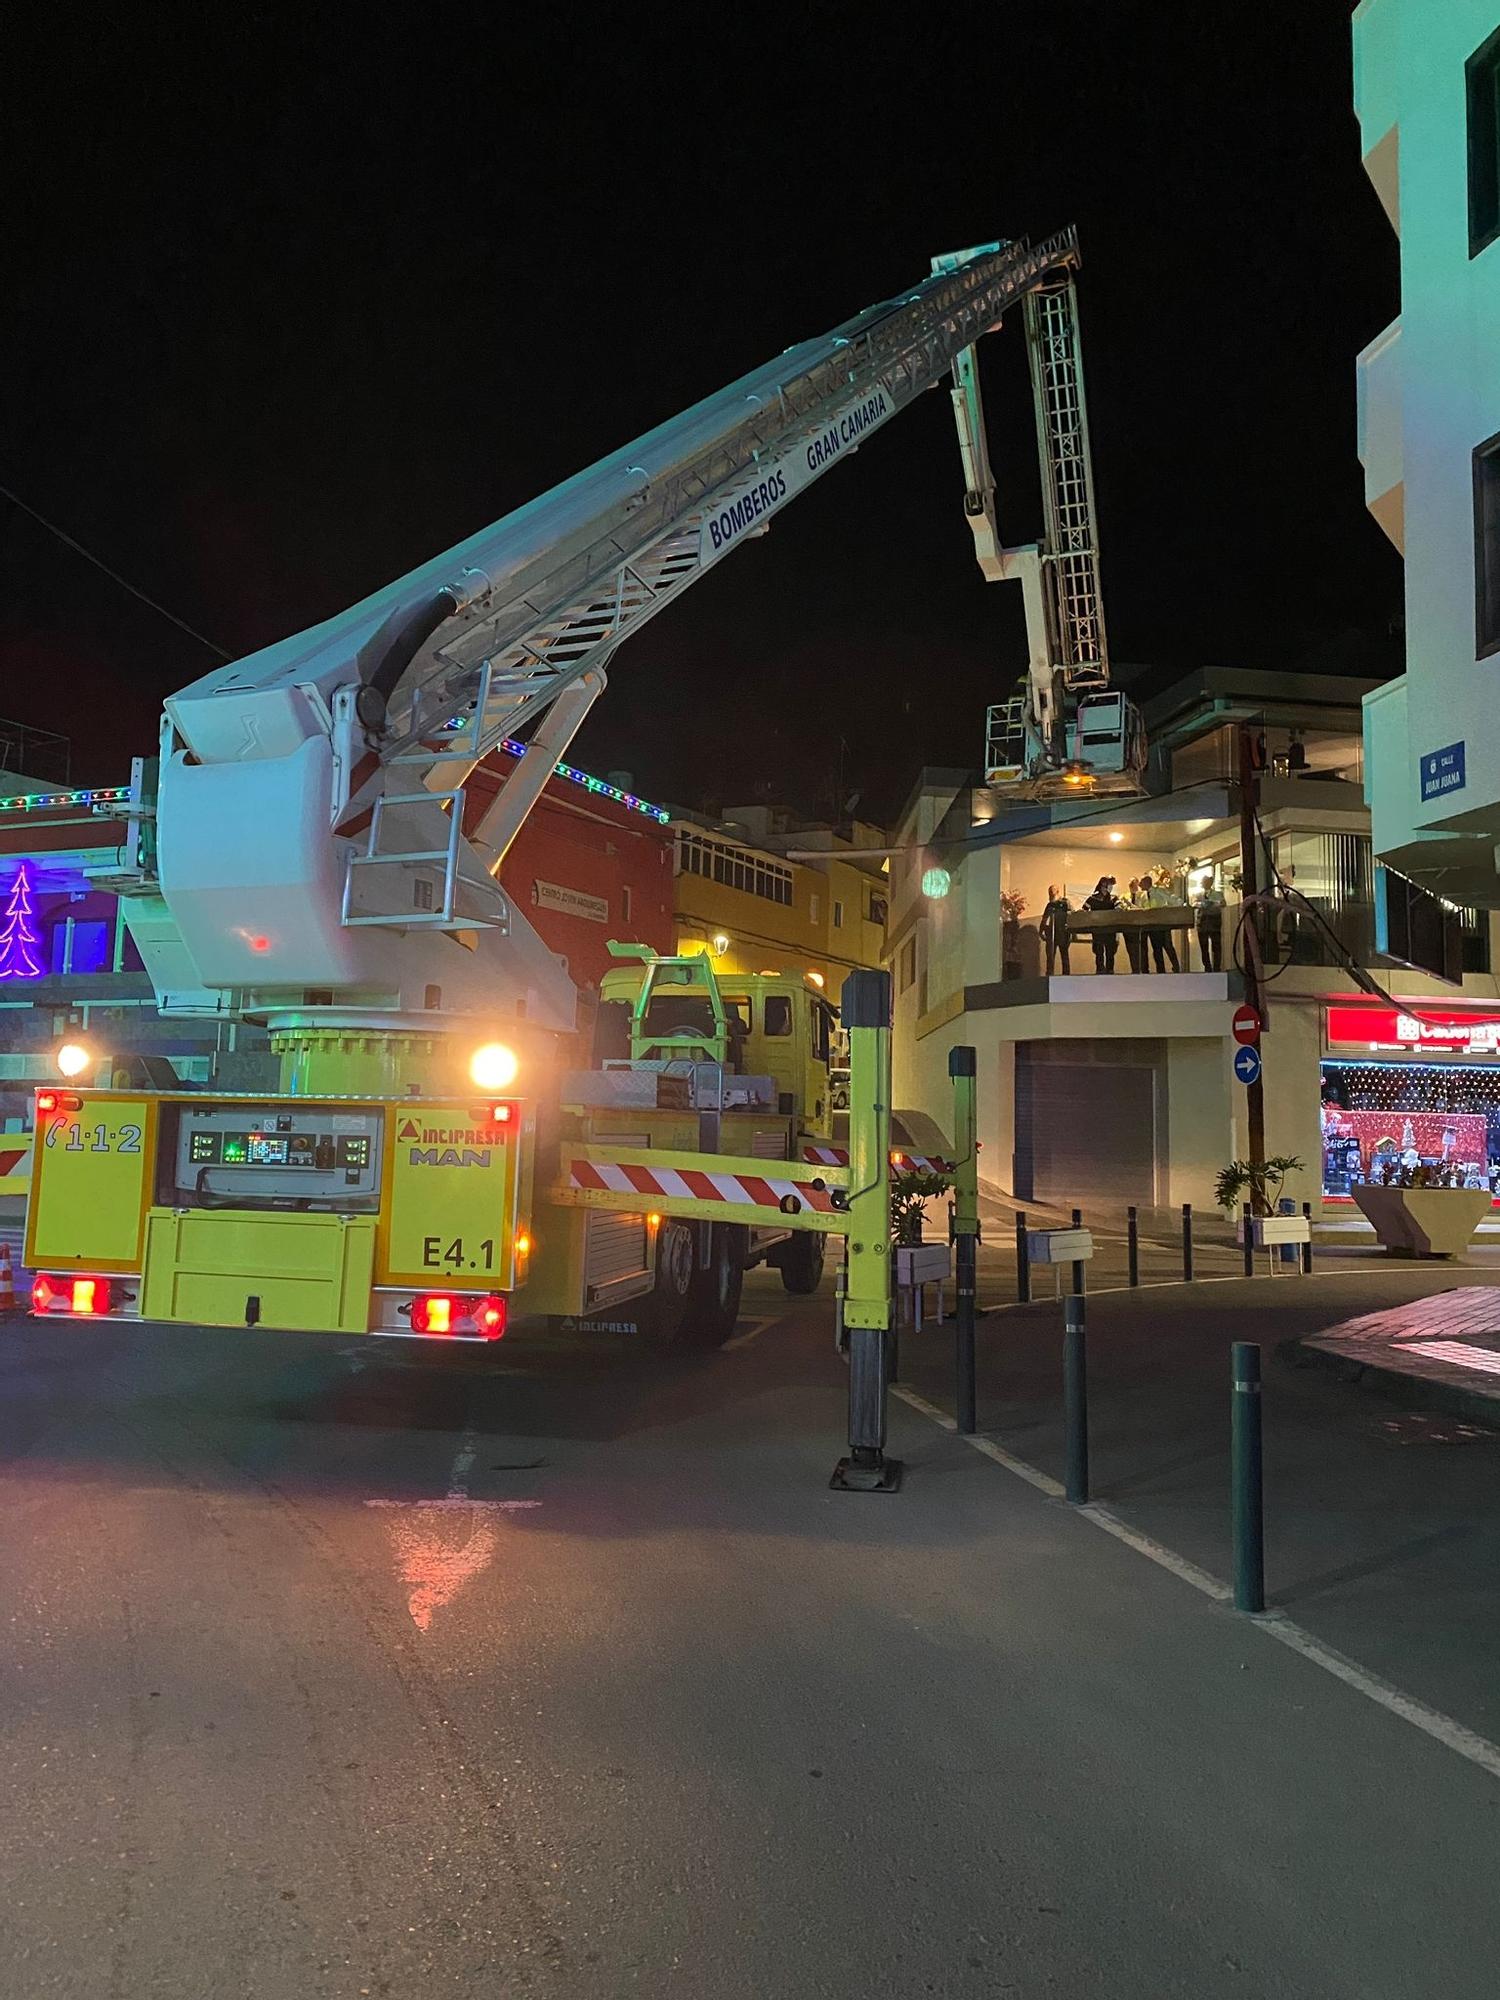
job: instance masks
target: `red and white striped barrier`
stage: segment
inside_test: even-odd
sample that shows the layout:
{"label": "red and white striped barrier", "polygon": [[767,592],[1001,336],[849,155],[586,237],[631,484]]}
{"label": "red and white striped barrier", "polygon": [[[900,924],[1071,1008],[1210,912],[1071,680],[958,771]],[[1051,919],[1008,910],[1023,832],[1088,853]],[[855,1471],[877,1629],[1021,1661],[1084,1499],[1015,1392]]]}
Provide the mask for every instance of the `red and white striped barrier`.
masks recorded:
{"label": "red and white striped barrier", "polygon": [[[890,1164],[897,1171],[913,1170],[938,1174],[951,1174],[954,1165],[938,1156],[929,1156],[893,1149],[890,1154]],[[802,1146],[802,1157],[805,1162],[833,1166],[847,1166],[849,1161],[848,1149],[809,1143]]]}
{"label": "red and white striped barrier", "polygon": [[607,1191],[723,1203],[727,1205],[778,1210],[786,1196],[794,1196],[803,1207],[829,1213],[835,1212],[834,1190],[814,1187],[809,1181],[776,1177],[596,1161],[572,1158],[567,1166],[570,1187],[587,1191]]}
{"label": "red and white striped barrier", "polygon": [[0,1134],[0,1196],[25,1196],[29,1191],[32,1167],[33,1134]]}

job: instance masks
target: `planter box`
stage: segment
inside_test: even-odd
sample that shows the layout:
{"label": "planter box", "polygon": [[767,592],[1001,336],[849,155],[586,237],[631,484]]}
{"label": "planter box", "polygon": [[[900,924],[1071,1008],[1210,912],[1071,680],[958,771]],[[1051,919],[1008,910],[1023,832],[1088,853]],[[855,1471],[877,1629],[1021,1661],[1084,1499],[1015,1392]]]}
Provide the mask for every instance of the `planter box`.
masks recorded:
{"label": "planter box", "polygon": [[1093,1254],[1092,1233],[1086,1228],[1027,1231],[1028,1257],[1032,1265],[1061,1265],[1090,1260]]}
{"label": "planter box", "polygon": [[902,1289],[946,1281],[951,1272],[951,1249],[945,1242],[896,1248],[895,1257],[895,1282]]}
{"label": "planter box", "polygon": [[[1256,1248],[1307,1244],[1311,1239],[1310,1219],[1299,1214],[1287,1216],[1252,1217],[1252,1237]],[[1242,1247],[1244,1242],[1244,1224],[1242,1216],[1236,1223],[1235,1242]]]}
{"label": "planter box", "polygon": [[1399,1188],[1358,1183],[1350,1189],[1357,1206],[1373,1226],[1381,1243],[1391,1255],[1434,1258],[1456,1256],[1467,1246],[1479,1224],[1490,1212],[1491,1200],[1488,1190]]}

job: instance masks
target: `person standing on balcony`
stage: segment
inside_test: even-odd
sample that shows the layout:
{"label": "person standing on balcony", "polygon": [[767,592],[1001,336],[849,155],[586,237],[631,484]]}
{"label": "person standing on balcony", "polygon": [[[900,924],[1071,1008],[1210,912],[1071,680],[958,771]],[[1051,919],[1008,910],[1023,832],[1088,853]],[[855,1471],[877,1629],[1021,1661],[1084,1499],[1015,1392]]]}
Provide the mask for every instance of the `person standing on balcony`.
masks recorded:
{"label": "person standing on balcony", "polygon": [[1070,975],[1070,941],[1068,929],[1069,904],[1065,893],[1056,885],[1047,885],[1047,900],[1039,924],[1040,940],[1044,948],[1046,975],[1052,977],[1055,961],[1060,952],[1063,975]]}
{"label": "person standing on balcony", "polygon": [[[1181,966],[1172,931],[1169,927],[1154,927],[1145,934],[1153,957],[1155,973],[1162,973],[1168,963],[1173,972],[1181,971]],[[1170,907],[1178,900],[1167,887],[1155,884],[1149,876],[1143,879],[1144,899],[1149,906],[1159,908]]]}
{"label": "person standing on balcony", "polygon": [[1222,929],[1225,900],[1223,892],[1209,876],[1205,882],[1197,903],[1196,920],[1197,937],[1205,971],[1216,972],[1222,970]]}
{"label": "person standing on balcony", "polygon": [[[1095,928],[1091,934],[1096,974],[1114,973],[1120,935],[1118,930],[1103,930]],[[1100,877],[1094,891],[1084,902],[1084,909],[1094,911],[1118,910],[1121,904],[1113,892],[1116,877]]]}
{"label": "person standing on balcony", "polygon": [[[1134,927],[1127,927],[1124,932],[1125,942],[1131,973],[1144,973],[1148,970],[1146,932]],[[1145,891],[1149,885],[1148,880],[1131,878],[1127,887],[1126,907],[1133,909],[1144,906],[1146,899]]]}

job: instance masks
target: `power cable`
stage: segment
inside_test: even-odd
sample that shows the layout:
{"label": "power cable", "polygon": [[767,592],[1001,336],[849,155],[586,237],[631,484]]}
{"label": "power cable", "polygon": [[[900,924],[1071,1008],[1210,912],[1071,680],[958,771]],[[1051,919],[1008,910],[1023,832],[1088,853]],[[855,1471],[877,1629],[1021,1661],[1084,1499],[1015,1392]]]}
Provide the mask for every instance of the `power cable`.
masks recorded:
{"label": "power cable", "polygon": [[[1335,962],[1348,973],[1360,990],[1380,1000],[1394,1011],[1420,1021],[1427,1019],[1420,1010],[1420,1003],[1401,1003],[1391,996],[1367,968],[1360,966],[1317,908],[1303,892],[1287,883],[1277,867],[1258,813],[1253,812],[1254,824],[1277,889],[1285,900],[1306,910],[1327,939],[1335,955]],[[1279,977],[1291,965],[1289,959],[1275,976]],[[1243,971],[1243,965],[1236,959],[1237,969]],[[1437,1021],[1427,1025],[1441,1026]],[[1263,978],[1263,985],[1271,982]]]}
{"label": "power cable", "polygon": [[36,522],[57,539],[108,577],[123,589],[163,617],[202,646],[227,661],[235,657],[199,632],[121,575],[65,531],[40,513],[8,487],[0,484],[0,495]]}

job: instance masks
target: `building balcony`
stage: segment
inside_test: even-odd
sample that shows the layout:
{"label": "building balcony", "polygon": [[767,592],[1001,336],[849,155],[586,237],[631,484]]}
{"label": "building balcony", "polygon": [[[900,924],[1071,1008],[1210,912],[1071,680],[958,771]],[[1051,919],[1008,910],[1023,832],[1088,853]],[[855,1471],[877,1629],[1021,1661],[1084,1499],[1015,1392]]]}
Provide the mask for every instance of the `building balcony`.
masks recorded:
{"label": "building balcony", "polygon": [[1098,973],[1090,963],[1087,970],[1029,976],[1015,975],[984,986],[969,987],[965,995],[968,1008],[1085,1004],[1147,1004],[1151,1006],[1219,1002],[1241,998],[1244,982],[1238,973],[1227,970],[1136,973],[1123,963],[1113,974]]}
{"label": "building balcony", "polygon": [[1404,452],[1402,422],[1401,321],[1397,319],[1363,350],[1357,361],[1357,452],[1364,469],[1366,506],[1398,551],[1404,552]]}

